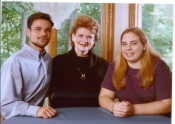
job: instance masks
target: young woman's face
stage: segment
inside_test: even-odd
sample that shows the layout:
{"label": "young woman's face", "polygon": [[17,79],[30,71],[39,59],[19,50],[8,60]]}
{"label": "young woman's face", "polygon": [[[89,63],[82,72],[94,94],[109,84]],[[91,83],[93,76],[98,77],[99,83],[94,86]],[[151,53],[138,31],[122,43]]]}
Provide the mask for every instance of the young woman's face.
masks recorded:
{"label": "young woman's face", "polygon": [[140,65],[140,59],[143,54],[143,52],[145,49],[145,45],[142,44],[138,36],[131,32],[124,34],[122,38],[122,44],[121,42],[122,48],[122,54],[123,56],[126,60],[129,66],[130,65],[132,67],[138,67],[139,69]]}
{"label": "young woman's face", "polygon": [[34,20],[34,22],[32,24],[30,29],[27,29],[27,36],[29,37],[30,41],[30,46],[31,46],[39,51],[45,50],[44,49],[44,47],[49,43],[51,35],[51,31],[52,27],[49,21],[41,19],[36,19],[38,20]]}
{"label": "young woman's face", "polygon": [[86,57],[88,53],[88,52],[93,46],[95,41],[94,40],[94,35],[89,29],[85,28],[81,27],[83,28],[78,28],[76,32],[76,34],[72,34],[72,39],[74,43],[75,49],[76,54],[79,56]]}

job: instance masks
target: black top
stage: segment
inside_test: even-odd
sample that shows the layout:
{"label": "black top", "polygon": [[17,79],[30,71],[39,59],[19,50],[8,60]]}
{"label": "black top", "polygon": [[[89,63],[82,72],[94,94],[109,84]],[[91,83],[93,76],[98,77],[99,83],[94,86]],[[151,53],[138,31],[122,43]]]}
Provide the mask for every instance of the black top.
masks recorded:
{"label": "black top", "polygon": [[[62,107],[95,107],[99,106],[98,101],[98,97],[100,89],[100,85],[103,79],[108,68],[109,64],[106,60],[96,55],[90,51],[89,52],[88,57],[78,57],[76,54],[74,48],[67,53],[60,55],[56,56],[53,60],[52,71],[52,76],[51,85],[49,89],[49,94],[53,93],[54,91],[55,95],[51,102],[51,106],[55,108]],[[85,73],[85,77],[86,77],[83,81],[81,78],[81,73]]]}

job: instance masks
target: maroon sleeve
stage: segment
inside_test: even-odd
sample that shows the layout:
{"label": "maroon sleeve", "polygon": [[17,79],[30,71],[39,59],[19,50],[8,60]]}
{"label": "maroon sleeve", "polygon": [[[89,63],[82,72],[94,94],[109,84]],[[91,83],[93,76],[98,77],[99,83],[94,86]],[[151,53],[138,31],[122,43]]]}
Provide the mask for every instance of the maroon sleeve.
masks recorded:
{"label": "maroon sleeve", "polygon": [[112,82],[112,79],[114,71],[115,62],[114,62],[111,64],[110,65],[103,80],[101,86],[102,87],[104,88],[115,92],[115,88]]}
{"label": "maroon sleeve", "polygon": [[157,100],[161,100],[169,98],[173,97],[172,96],[172,74],[169,68],[163,60],[159,59],[154,69],[154,74],[155,84],[156,98]]}

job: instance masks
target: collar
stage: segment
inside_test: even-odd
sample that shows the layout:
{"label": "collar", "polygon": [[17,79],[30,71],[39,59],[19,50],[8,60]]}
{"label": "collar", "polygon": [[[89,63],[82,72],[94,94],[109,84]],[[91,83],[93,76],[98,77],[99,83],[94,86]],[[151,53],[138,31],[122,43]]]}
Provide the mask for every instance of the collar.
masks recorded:
{"label": "collar", "polygon": [[23,48],[23,49],[33,56],[37,59],[40,59],[43,55],[43,58],[46,54],[46,51],[44,50],[45,51],[41,53],[27,44],[25,44]]}
{"label": "collar", "polygon": [[[90,60],[89,67],[87,68],[90,68],[94,66],[97,62],[98,58],[97,54],[96,56],[91,50],[88,52],[88,57]],[[75,59],[77,59],[77,55],[73,46],[72,48],[69,52],[71,56],[72,61],[75,62]]]}

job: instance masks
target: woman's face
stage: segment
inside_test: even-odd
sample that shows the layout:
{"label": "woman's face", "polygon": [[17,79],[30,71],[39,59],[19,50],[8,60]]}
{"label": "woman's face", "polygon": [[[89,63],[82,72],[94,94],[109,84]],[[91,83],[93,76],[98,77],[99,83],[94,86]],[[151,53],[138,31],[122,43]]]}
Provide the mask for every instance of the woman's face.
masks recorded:
{"label": "woman's face", "polygon": [[95,41],[94,40],[94,35],[89,29],[85,28],[81,27],[83,28],[78,28],[76,32],[76,34],[72,34],[72,39],[74,43],[75,47],[75,51],[77,55],[78,56],[87,57],[88,53],[88,52],[93,46]]}
{"label": "woman's face", "polygon": [[126,60],[129,66],[135,68],[140,68],[140,59],[142,56],[146,46],[142,44],[138,36],[131,32],[127,33],[125,33],[122,38],[122,44],[121,42],[122,48],[122,54],[123,56]]}

